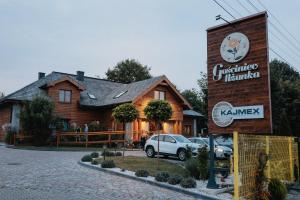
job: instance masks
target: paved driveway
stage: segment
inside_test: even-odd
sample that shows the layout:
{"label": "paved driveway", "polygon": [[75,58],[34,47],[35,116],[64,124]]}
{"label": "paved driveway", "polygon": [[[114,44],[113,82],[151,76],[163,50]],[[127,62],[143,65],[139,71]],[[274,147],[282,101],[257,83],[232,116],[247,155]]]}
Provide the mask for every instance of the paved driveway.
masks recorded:
{"label": "paved driveway", "polygon": [[0,200],[77,200],[82,199],[86,200],[105,199],[168,199],[195,199],[193,198],[176,192],[128,179],[85,168],[76,163],[87,152],[65,152],[43,151],[35,151],[10,149],[0,145]]}

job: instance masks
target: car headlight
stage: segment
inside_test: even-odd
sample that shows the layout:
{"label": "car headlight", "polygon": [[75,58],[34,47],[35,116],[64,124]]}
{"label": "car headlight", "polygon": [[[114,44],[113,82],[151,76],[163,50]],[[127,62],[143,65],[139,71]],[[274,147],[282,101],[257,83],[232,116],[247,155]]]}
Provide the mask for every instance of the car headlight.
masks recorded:
{"label": "car headlight", "polygon": [[220,153],[224,152],[224,150],[219,148],[218,147],[216,151],[218,152],[222,152]]}

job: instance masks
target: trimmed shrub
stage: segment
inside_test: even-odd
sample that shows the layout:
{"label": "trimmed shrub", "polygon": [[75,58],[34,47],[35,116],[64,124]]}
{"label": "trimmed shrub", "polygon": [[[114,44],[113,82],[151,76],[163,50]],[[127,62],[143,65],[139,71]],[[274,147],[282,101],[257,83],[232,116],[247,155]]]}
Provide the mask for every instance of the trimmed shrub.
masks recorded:
{"label": "trimmed shrub", "polygon": [[137,170],[135,173],[136,176],[139,177],[148,177],[149,176],[149,172],[146,170],[144,170],[140,169],[142,170]]}
{"label": "trimmed shrub", "polygon": [[104,155],[108,157],[117,156],[122,156],[123,155],[122,152],[118,152],[108,151],[103,151],[101,155],[104,156]]}
{"label": "trimmed shrub", "polygon": [[182,181],[180,183],[181,187],[186,188],[196,188],[196,184],[197,185],[195,180],[192,178],[191,177],[187,178],[182,179]]}
{"label": "trimmed shrub", "polygon": [[97,152],[92,152],[91,155],[92,158],[98,158],[99,157],[99,153]]}
{"label": "trimmed shrub", "polygon": [[115,168],[116,167],[115,164],[113,160],[104,160],[101,165],[102,168]]}
{"label": "trimmed shrub", "polygon": [[269,183],[268,188],[269,191],[271,196],[270,199],[273,200],[284,200],[286,198],[287,194],[287,189],[285,185],[278,179],[271,179]]}
{"label": "trimmed shrub", "polygon": [[95,165],[99,165],[101,163],[97,160],[92,160],[91,164]]}
{"label": "trimmed shrub", "polygon": [[199,179],[200,174],[199,167],[199,161],[197,159],[193,158],[190,159],[186,161],[185,162],[185,167],[188,172],[189,172],[190,176],[191,176],[196,179]]}
{"label": "trimmed shrub", "polygon": [[91,162],[93,160],[91,156],[92,155],[84,155],[81,160],[83,162]]}
{"label": "trimmed shrub", "polygon": [[122,156],[123,155],[122,152],[116,152],[115,156]]}
{"label": "trimmed shrub", "polygon": [[199,175],[199,179],[203,180],[207,180],[209,176],[208,163],[209,156],[206,147],[203,147],[198,149],[198,154],[197,158],[199,163],[198,167]]}
{"label": "trimmed shrub", "polygon": [[186,146],[186,159],[188,159],[192,158],[192,151],[191,146],[190,148],[187,144]]}
{"label": "trimmed shrub", "polygon": [[159,182],[167,182],[167,181],[170,176],[168,172],[158,172],[155,177],[155,180]]}
{"label": "trimmed shrub", "polygon": [[168,183],[172,185],[174,185],[178,184],[182,181],[183,177],[179,175],[176,174],[171,176],[168,178]]}

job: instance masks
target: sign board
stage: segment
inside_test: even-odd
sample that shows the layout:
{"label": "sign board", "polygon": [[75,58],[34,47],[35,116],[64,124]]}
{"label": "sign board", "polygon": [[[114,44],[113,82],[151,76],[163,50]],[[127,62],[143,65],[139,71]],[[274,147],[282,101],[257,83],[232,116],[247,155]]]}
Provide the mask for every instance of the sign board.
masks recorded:
{"label": "sign board", "polygon": [[214,27],[207,29],[208,81],[208,124],[209,132],[218,134],[227,133],[231,133],[234,131],[238,131],[242,133],[271,133],[272,129],[270,91],[269,69],[268,64],[267,19],[267,14],[263,12]]}

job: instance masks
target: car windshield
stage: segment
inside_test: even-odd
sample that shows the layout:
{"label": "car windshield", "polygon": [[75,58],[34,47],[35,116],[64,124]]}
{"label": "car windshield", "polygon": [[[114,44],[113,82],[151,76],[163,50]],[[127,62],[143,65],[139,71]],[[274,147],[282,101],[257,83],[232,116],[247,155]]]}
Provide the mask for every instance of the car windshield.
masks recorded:
{"label": "car windshield", "polygon": [[191,143],[191,141],[186,138],[182,136],[178,135],[179,136],[172,136],[180,143]]}
{"label": "car windshield", "polygon": [[[209,145],[210,141],[209,143],[209,138],[202,138],[204,142],[208,145]],[[219,144],[215,139],[214,141],[214,145],[219,145]]]}

